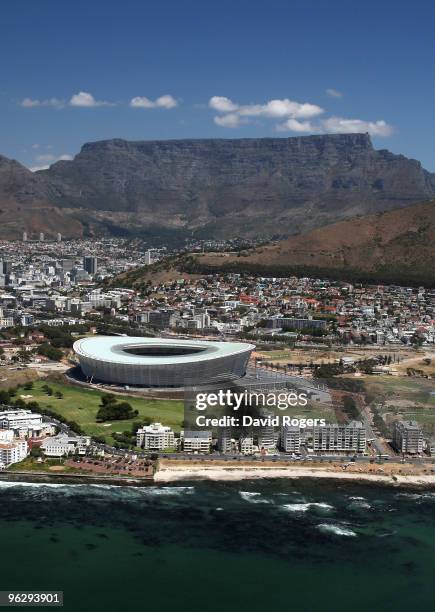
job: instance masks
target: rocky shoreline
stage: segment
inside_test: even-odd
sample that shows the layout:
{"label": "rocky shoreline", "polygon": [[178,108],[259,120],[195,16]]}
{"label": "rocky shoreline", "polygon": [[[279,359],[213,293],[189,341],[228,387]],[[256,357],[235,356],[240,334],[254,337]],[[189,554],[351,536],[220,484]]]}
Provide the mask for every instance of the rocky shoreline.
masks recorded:
{"label": "rocky shoreline", "polygon": [[0,481],[23,483],[91,485],[101,485],[139,487],[198,480],[221,481],[233,482],[247,480],[286,478],[290,480],[297,479],[318,479],[354,483],[370,483],[392,487],[435,488],[435,474],[386,474],[362,472],[330,470],[321,468],[264,466],[259,467],[245,466],[206,467],[195,465],[184,466],[162,465],[150,478],[140,477],[102,476],[83,474],[76,474],[54,473],[27,471],[19,472],[0,472]]}
{"label": "rocky shoreline", "polygon": [[137,477],[107,476],[98,476],[86,474],[74,474],[39,472],[32,471],[14,472],[6,472],[0,472],[0,481],[29,483],[64,484],[87,485],[85,484],[101,485],[144,487],[154,484],[153,478]]}

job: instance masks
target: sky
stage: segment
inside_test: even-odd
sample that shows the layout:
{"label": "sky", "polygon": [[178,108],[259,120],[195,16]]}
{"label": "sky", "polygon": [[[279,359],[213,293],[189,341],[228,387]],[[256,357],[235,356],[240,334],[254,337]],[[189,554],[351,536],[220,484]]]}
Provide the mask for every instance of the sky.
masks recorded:
{"label": "sky", "polygon": [[73,158],[85,142],[112,138],[137,139],[286,137],[323,133],[370,132],[375,148],[389,150],[420,160],[425,168],[435,172],[435,3],[430,0],[337,1],[333,0],[227,0],[103,1],[16,0],[2,4],[0,48],[0,154],[13,158],[33,169],[45,167],[57,160]]}

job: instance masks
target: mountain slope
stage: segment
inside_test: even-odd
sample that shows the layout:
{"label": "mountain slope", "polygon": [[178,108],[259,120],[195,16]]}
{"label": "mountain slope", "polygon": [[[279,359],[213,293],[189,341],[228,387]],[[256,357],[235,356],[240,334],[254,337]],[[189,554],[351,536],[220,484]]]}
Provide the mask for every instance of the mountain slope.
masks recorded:
{"label": "mountain slope", "polygon": [[67,236],[100,234],[137,235],[168,240],[190,236],[225,238],[240,236],[287,236],[357,215],[399,208],[435,197],[435,178],[423,169],[418,161],[373,148],[368,134],[338,134],[287,138],[182,140],[131,142],[121,140],[110,140],[85,144],[73,161],[59,161],[48,169],[33,174],[16,162],[0,157],[0,237],[18,237],[21,231],[59,231]]}
{"label": "mountain slope", "polygon": [[58,232],[73,237],[81,236],[83,232],[83,227],[81,223],[71,218],[67,211],[59,209],[53,202],[53,195],[49,186],[43,178],[32,172],[17,162],[0,155],[0,238],[13,239],[21,237],[23,231],[27,231],[30,236],[37,237],[41,231],[54,235]]}
{"label": "mountain slope", "polygon": [[85,209],[90,219],[105,220],[133,232],[141,228],[168,228],[172,230],[194,230],[208,236],[231,237],[241,233],[246,236],[262,234],[277,235],[292,234],[351,216],[396,208],[427,199],[435,195],[435,181],[416,161],[385,151],[375,151],[367,134],[347,134],[284,138],[217,140],[181,140],[130,142],[122,140],[112,140],[86,144],[74,160],[57,162],[48,170],[39,173],[51,187],[55,203],[60,206]]}
{"label": "mountain slope", "polygon": [[205,254],[194,258],[186,268],[192,272],[220,270],[245,271],[276,276],[294,274],[323,275],[338,278],[369,280],[403,283],[423,283],[435,286],[435,200],[426,203],[410,206],[406,208],[348,220],[337,223],[257,249],[246,256]]}

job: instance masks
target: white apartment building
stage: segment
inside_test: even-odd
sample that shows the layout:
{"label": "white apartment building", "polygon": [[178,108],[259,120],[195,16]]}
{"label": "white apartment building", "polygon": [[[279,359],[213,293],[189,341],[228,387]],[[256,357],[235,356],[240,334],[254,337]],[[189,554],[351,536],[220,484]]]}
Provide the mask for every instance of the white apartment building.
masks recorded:
{"label": "white apartment building", "polygon": [[197,329],[202,330],[202,329],[210,327],[211,323],[211,319],[209,314],[207,313],[202,313],[198,314],[195,314],[193,318],[197,325]]}
{"label": "white apartment building", "polygon": [[13,327],[14,325],[14,319],[11,317],[0,317],[0,328],[6,328]]}
{"label": "white apartment building", "polygon": [[0,442],[11,442],[15,439],[14,431],[12,430],[1,429],[0,432]]}
{"label": "white apartment building", "polygon": [[183,451],[186,452],[209,453],[210,451],[212,440],[212,432],[200,430],[196,431],[190,431],[186,430],[185,432],[181,432],[182,444]]}
{"label": "white apartment building", "polygon": [[258,445],[259,449],[276,449],[276,434],[273,426],[265,426],[260,429],[258,436]]}
{"label": "white apartment building", "polygon": [[154,423],[152,424],[138,429],[136,435],[137,443],[136,441],[137,446],[141,447],[147,450],[163,450],[169,448],[173,448],[175,445],[175,439],[173,430],[170,427],[164,426],[160,423]]}
{"label": "white apartment building", "polygon": [[239,447],[240,453],[246,455],[253,455],[256,449],[254,446],[254,441],[253,437],[249,435],[244,435],[246,436],[241,436],[239,440]]}
{"label": "white apartment building", "polygon": [[26,458],[28,451],[28,446],[26,440],[14,440],[12,431],[12,440],[4,440],[2,436],[0,439],[0,466],[8,467],[10,465],[21,461]]}
{"label": "white apartment building", "polygon": [[405,421],[397,421],[394,426],[393,437],[393,446],[398,452],[408,454],[419,454],[423,452],[423,432],[417,421]]}
{"label": "white apartment building", "polygon": [[343,452],[350,451],[364,453],[367,447],[366,430],[362,422],[358,421],[352,421],[347,425],[331,424],[323,426],[313,427],[313,451],[326,451]]}
{"label": "white apartment building", "polygon": [[67,456],[76,453],[84,455],[90,445],[90,437],[84,436],[71,436],[61,433],[56,436],[45,439],[41,445],[41,449],[47,457],[58,457]]}

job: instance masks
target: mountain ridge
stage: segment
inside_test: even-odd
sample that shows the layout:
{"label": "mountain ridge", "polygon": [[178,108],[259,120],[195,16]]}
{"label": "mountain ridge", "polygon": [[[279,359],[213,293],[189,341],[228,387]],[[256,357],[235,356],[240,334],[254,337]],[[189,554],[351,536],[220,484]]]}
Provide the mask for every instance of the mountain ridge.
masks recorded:
{"label": "mountain ridge", "polygon": [[[435,196],[435,176],[423,169],[420,162],[387,151],[374,149],[368,134],[335,134],[284,138],[151,140],[135,141],[116,139],[85,143],[73,160],[56,162],[48,169],[33,173],[17,163],[0,157],[0,236],[4,236],[6,229],[12,237],[18,237],[21,230],[31,231],[29,220],[36,217],[41,228],[44,224],[45,210],[52,210],[61,232],[67,236],[107,234],[186,237],[221,238],[287,235],[299,233],[349,217],[403,207]],[[8,224],[1,226],[6,211]]]}

